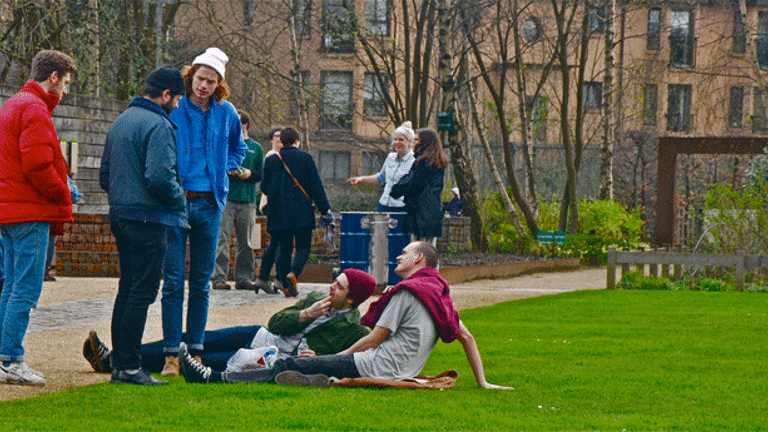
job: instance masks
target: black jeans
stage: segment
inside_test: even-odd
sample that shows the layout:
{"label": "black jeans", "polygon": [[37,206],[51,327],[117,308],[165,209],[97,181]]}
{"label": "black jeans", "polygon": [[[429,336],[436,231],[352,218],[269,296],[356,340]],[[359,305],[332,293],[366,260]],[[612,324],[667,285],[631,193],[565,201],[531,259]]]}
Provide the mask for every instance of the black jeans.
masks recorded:
{"label": "black jeans", "polygon": [[111,327],[113,349],[111,360],[113,369],[138,369],[141,365],[141,341],[145,328],[148,308],[155,301],[159,289],[163,263],[167,247],[167,237],[168,227],[161,224],[118,218],[111,218],[111,230],[116,239],[121,273],[118,292],[114,305]]}
{"label": "black jeans", "polygon": [[360,375],[355,364],[353,354],[336,354],[332,355],[303,357],[293,357],[275,362],[273,369],[227,373],[222,373],[222,382],[233,383],[274,382],[276,375],[283,371],[290,370],[297,371],[303,374],[323,374],[330,377],[343,378],[358,378]]}
{"label": "black jeans", "polygon": [[269,244],[266,249],[265,249],[261,259],[258,278],[265,281],[269,281],[272,268],[274,266],[278,247],[278,243],[273,237]]}
{"label": "black jeans", "polygon": [[[311,245],[312,233],[312,228],[303,228],[292,230],[280,230],[270,233],[272,237],[271,242],[276,242],[278,246],[276,274],[276,279],[284,283],[287,275],[289,271],[298,277],[301,273],[309,257]],[[294,247],[294,238],[296,253],[291,262]]]}

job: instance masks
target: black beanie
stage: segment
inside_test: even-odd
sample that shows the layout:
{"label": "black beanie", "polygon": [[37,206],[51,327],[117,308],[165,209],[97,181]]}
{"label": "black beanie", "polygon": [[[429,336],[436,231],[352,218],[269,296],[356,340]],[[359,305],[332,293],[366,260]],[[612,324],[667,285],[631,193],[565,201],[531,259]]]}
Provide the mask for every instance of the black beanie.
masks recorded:
{"label": "black beanie", "polygon": [[146,83],[154,86],[162,90],[169,89],[173,95],[184,95],[186,92],[186,88],[184,78],[179,70],[169,65],[163,65],[149,73],[146,79]]}

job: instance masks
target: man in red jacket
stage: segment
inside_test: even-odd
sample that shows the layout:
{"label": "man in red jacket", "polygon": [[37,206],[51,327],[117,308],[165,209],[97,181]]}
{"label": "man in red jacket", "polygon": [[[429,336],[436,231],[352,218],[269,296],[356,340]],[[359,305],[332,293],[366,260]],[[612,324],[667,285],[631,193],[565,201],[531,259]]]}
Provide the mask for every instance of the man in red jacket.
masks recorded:
{"label": "man in red jacket", "polygon": [[24,361],[24,349],[22,343],[28,326],[30,311],[36,304],[42,289],[50,224],[72,221],[72,203],[67,181],[66,166],[52,119],[52,111],[67,93],[71,76],[77,69],[73,59],[64,53],[53,50],[42,50],[32,61],[31,78],[16,95],[12,96],[0,109],[0,213],[0,231],[5,254],[4,265],[5,281],[0,301],[0,383],[42,386],[46,384],[43,374],[29,367]]}

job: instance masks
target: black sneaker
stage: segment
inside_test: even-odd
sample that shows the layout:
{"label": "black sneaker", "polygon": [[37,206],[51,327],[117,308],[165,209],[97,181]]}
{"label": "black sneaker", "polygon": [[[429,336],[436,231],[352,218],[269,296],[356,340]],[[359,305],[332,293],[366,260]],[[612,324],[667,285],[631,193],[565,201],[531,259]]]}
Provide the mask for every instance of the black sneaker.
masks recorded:
{"label": "black sneaker", "polygon": [[212,288],[215,290],[230,290],[231,286],[227,283],[224,281],[218,281],[212,283]]}
{"label": "black sneaker", "polygon": [[111,381],[112,384],[123,384],[146,385],[164,385],[168,382],[152,377],[145,369],[141,368],[135,373],[129,373],[124,370],[113,370]]}
{"label": "black sneaker", "polygon": [[91,330],[88,337],[85,341],[83,347],[83,355],[95,371],[101,373],[108,373],[113,371],[110,363],[110,350],[104,343],[100,341],[95,331]]}
{"label": "black sneaker", "polygon": [[330,380],[328,376],[321,374],[306,375],[296,371],[284,371],[277,374],[275,378],[275,383],[281,385],[305,386],[318,387],[326,387],[330,386]]}
{"label": "black sneaker", "polygon": [[258,294],[259,287],[256,283],[249,281],[243,281],[236,283],[235,288],[237,290],[250,290],[254,291]]}
{"label": "black sneaker", "polygon": [[179,356],[181,374],[182,374],[187,382],[192,383],[209,383],[212,372],[211,368],[205,366],[194,359],[189,353],[186,344],[181,343],[180,347]]}

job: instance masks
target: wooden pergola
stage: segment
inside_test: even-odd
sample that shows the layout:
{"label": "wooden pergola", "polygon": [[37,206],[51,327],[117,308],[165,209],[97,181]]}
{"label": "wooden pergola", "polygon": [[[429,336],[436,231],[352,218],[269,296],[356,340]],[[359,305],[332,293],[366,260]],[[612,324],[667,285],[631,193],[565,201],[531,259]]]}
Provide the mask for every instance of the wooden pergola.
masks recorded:
{"label": "wooden pergola", "polygon": [[658,186],[655,243],[660,245],[665,244],[674,244],[675,236],[674,230],[675,214],[675,203],[677,154],[764,154],[763,149],[768,146],[768,137],[710,137],[672,137],[666,136],[659,138],[658,144],[657,175]]}

